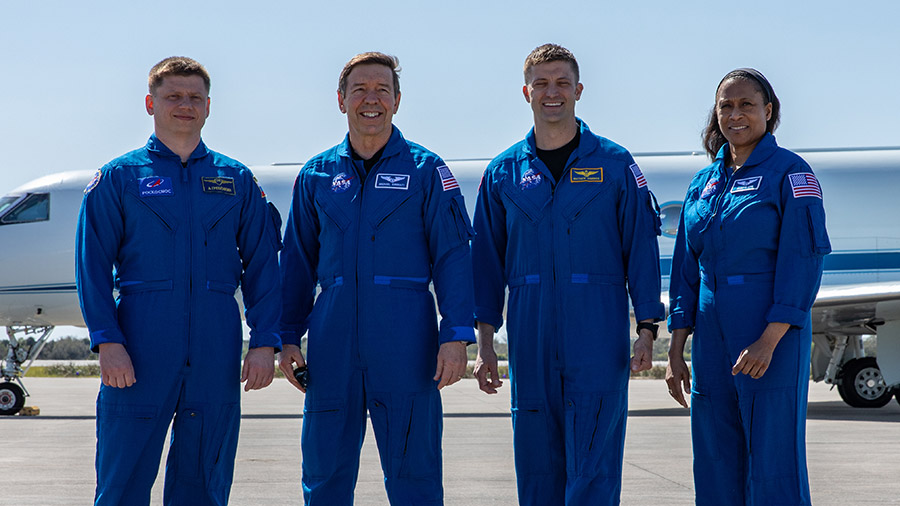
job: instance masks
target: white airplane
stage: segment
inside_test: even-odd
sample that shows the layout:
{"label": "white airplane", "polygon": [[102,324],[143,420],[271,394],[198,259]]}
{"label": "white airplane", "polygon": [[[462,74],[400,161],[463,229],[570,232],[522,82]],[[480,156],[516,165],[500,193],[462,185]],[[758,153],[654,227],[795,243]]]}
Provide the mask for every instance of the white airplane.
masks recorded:
{"label": "white airplane", "polygon": [[[900,148],[799,150],[816,172],[824,191],[829,234],[834,252],[825,258],[825,272],[812,314],[814,347],[811,361],[812,379],[835,385],[846,404],[857,407],[882,407],[897,393],[900,403],[900,198]],[[39,178],[12,191],[0,200],[0,325],[6,326],[10,347],[0,372],[0,414],[15,414],[21,409],[28,394],[21,380],[55,326],[84,326],[77,299],[74,272],[74,232],[83,191],[95,170],[62,172]],[[701,153],[658,153],[635,156],[659,202],[664,234],[659,238],[664,291],[668,289],[668,275],[682,198],[694,173],[709,162]],[[251,168],[269,197],[286,219],[291,189],[301,164],[279,164]],[[488,160],[452,160],[447,162],[458,180],[472,215],[477,187]],[[863,344],[864,337],[877,335],[877,357],[865,355]],[[26,351],[23,337],[38,336],[36,344]]]}

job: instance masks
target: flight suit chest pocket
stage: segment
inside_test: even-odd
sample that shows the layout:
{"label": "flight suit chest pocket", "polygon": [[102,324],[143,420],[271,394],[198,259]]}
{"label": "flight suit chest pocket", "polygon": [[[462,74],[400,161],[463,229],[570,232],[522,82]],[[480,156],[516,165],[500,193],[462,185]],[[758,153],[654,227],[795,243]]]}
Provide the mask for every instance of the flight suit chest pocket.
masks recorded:
{"label": "flight suit chest pocket", "polygon": [[[370,222],[376,229],[381,228],[385,225],[389,224],[392,219],[397,218],[405,222],[402,218],[402,212],[405,206],[409,206],[413,204],[411,201],[412,196],[420,193],[407,190],[390,190],[376,188],[370,192],[374,194],[366,198],[369,200],[377,200],[371,208],[375,211],[371,213]],[[416,217],[421,215],[421,210],[416,213]]]}
{"label": "flight suit chest pocket", "polygon": [[145,230],[159,228],[153,225],[158,225],[171,234],[178,228],[178,222],[175,216],[173,208],[177,202],[173,196],[140,196],[137,191],[130,188],[126,193],[125,211],[127,220],[138,222],[136,227]]}
{"label": "flight suit chest pocket", "polygon": [[238,249],[238,242],[237,238],[240,231],[240,199],[233,195],[206,195],[215,199],[202,199],[201,202],[212,204],[211,208],[204,216],[202,220],[205,235],[204,242],[206,257],[207,278],[228,283],[232,283],[236,286],[243,268]]}
{"label": "flight suit chest pocket", "polygon": [[337,227],[338,230],[342,232],[346,230],[350,223],[350,219],[340,208],[338,204],[327,198],[323,198],[321,199],[317,199],[316,204],[317,208],[322,216],[326,217],[328,223],[323,223],[320,219],[320,226],[324,229],[330,224]]}
{"label": "flight suit chest pocket", "polygon": [[614,200],[607,197],[610,192],[610,185],[599,183],[585,183],[585,188],[574,195],[571,199],[571,204],[566,207],[563,213],[567,220],[574,223],[584,216],[596,215],[597,211],[603,216],[615,216]]}
{"label": "flight suit chest pocket", "polygon": [[526,192],[540,192],[540,187],[526,190],[520,190],[507,185],[503,187],[503,201],[506,209],[515,211],[515,216],[524,217],[529,223],[536,223],[540,221],[542,217],[542,208],[537,205],[534,198],[526,194]]}

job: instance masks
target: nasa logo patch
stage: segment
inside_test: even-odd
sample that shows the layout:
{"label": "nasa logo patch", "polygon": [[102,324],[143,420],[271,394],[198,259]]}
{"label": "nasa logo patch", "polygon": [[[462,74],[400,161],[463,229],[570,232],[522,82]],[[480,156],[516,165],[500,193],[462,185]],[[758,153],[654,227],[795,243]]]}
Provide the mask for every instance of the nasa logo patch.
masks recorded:
{"label": "nasa logo patch", "polygon": [[519,185],[522,190],[530,189],[536,187],[541,184],[542,180],[542,175],[538,172],[533,169],[528,169],[522,176]]}
{"label": "nasa logo patch", "polygon": [[332,191],[336,193],[342,193],[347,191],[351,186],[351,182],[353,178],[348,176],[346,173],[343,172],[338,174],[333,178],[331,186]]}
{"label": "nasa logo patch", "polygon": [[99,183],[102,177],[102,169],[98,169],[93,177],[84,190],[84,194],[86,195],[92,191]]}
{"label": "nasa logo patch", "polygon": [[375,183],[375,188],[390,189],[408,190],[410,178],[410,175],[398,174],[388,174],[378,174]]}
{"label": "nasa logo patch", "polygon": [[703,190],[700,195],[701,200],[702,199],[706,198],[715,193],[718,186],[718,180],[710,180],[705,186]]}
{"label": "nasa logo patch", "polygon": [[139,179],[140,196],[143,197],[168,196],[174,194],[171,178],[152,176]]}

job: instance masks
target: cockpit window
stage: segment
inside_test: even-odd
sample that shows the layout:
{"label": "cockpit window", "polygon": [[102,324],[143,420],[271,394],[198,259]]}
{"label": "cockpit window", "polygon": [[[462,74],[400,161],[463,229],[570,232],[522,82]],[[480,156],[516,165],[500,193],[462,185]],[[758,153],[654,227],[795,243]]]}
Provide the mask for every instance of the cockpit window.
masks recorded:
{"label": "cockpit window", "polygon": [[672,238],[676,237],[679,223],[682,206],[682,202],[666,202],[660,208],[660,215],[662,235]]}
{"label": "cockpit window", "polygon": [[29,194],[23,199],[19,197],[8,196],[4,197],[0,201],[0,225],[45,221],[49,220],[49,203],[50,195],[47,193],[36,193]]}
{"label": "cockpit window", "polygon": [[21,198],[21,196],[8,195],[6,196],[0,197],[0,216],[2,216],[15,202]]}

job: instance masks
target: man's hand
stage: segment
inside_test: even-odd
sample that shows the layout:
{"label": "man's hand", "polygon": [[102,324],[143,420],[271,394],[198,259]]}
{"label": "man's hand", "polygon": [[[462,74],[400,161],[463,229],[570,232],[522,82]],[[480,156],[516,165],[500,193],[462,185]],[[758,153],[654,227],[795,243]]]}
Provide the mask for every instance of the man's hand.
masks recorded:
{"label": "man's hand", "polygon": [[99,345],[99,358],[101,373],[101,378],[104,385],[116,388],[123,388],[132,386],[136,381],[134,370],[130,357],[124,346],[119,343],[104,343]]}
{"label": "man's hand", "polygon": [[735,375],[743,373],[748,375],[755,379],[761,378],[765,373],[771,361],[773,353],[780,340],[790,327],[787,323],[772,322],[768,324],[761,337],[745,349],[741,351],[737,361],[733,367],[732,374]]}
{"label": "man's hand", "polygon": [[436,373],[433,379],[439,382],[437,387],[439,390],[460,380],[466,371],[467,362],[466,347],[468,343],[461,341],[451,341],[441,345],[438,353]]}
{"label": "man's hand", "polygon": [[492,325],[479,321],[477,324],[477,332],[478,350],[474,370],[474,374],[478,380],[479,388],[487,394],[497,394],[497,388],[502,387],[502,382],[499,377],[498,368],[498,363],[494,347],[494,340],[495,329]]}
{"label": "man's hand", "polygon": [[685,408],[689,407],[684,394],[690,395],[691,389],[691,373],[684,359],[684,348],[690,332],[690,328],[679,328],[672,331],[670,344],[670,348],[668,354],[668,362],[665,380],[667,384],[669,395]]}
{"label": "man's hand", "polygon": [[279,368],[290,383],[302,392],[306,393],[306,389],[299,384],[295,378],[293,372],[294,366],[291,364],[296,364],[296,368],[306,365],[303,355],[299,346],[289,344],[283,345],[282,351],[279,354]]}
{"label": "man's hand", "polygon": [[665,379],[670,396],[685,408],[689,407],[684,394],[690,395],[691,389],[691,373],[684,360],[683,356],[670,356],[667,367]]}
{"label": "man's hand", "polygon": [[271,383],[274,376],[274,347],[259,347],[250,349],[245,357],[242,371],[241,382],[245,382],[244,391],[256,390],[261,389],[267,386]]}
{"label": "man's hand", "polygon": [[631,368],[632,372],[638,372],[651,369],[652,365],[652,355],[653,341],[652,332],[648,329],[642,329],[638,338],[635,342],[633,348],[634,354],[631,361]]}
{"label": "man's hand", "polygon": [[478,381],[479,388],[487,394],[497,394],[497,388],[500,388],[503,384],[499,377],[497,356],[493,348],[479,348],[474,367],[474,374]]}

